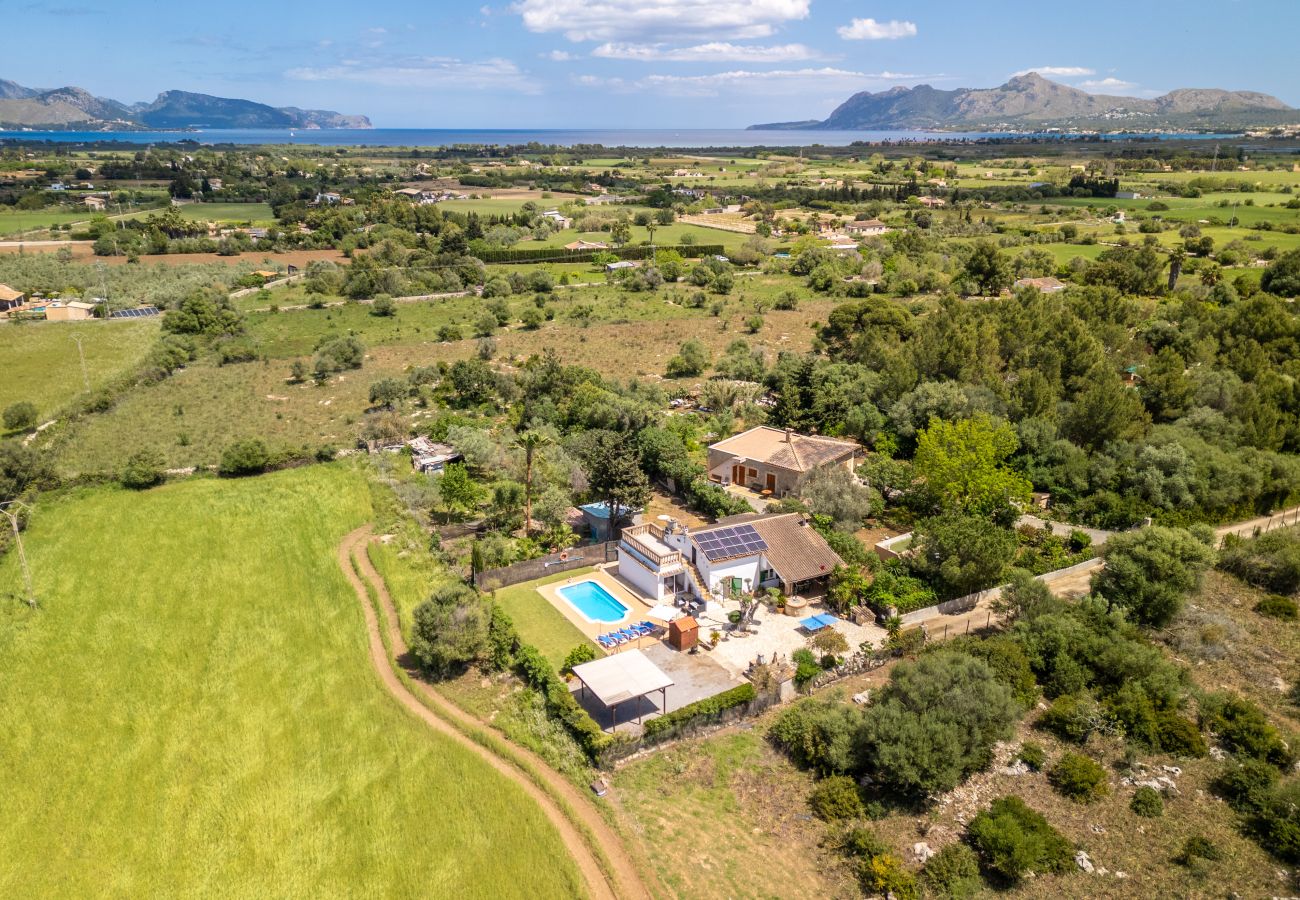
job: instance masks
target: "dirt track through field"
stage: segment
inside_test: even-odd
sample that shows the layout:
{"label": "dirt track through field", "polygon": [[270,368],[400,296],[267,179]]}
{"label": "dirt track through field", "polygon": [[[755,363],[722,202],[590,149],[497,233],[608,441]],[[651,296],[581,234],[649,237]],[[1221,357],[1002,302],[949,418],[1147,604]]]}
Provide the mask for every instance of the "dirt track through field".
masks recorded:
{"label": "dirt track through field", "polygon": [[[365,546],[374,538],[369,525],[350,533],[339,547],[338,560],[366,615],[370,659],[383,686],[395,699],[434,730],[457,742],[516,784],[540,807],[564,841],[593,898],[647,898],[651,896],[621,839],[581,791],[529,750],[512,745],[511,753],[526,761],[530,773],[546,783],[547,791],[538,786],[520,765],[494,752],[468,735],[486,732],[482,723],[443,698],[408,660],[409,655],[386,584],[370,562]],[[373,588],[383,611],[389,644],[399,658],[390,660],[381,635],[380,625],[361,577]],[[397,675],[393,666],[401,666],[423,701]],[[593,850],[592,841],[604,851],[608,870]],[[555,800],[560,797],[567,811]],[[569,817],[579,820],[581,829]]]}

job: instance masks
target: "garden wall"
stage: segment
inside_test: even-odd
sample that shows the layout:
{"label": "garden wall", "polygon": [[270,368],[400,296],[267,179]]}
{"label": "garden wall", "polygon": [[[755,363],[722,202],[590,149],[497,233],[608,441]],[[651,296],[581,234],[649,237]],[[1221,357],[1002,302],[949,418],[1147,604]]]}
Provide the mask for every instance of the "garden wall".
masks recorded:
{"label": "garden wall", "polygon": [[[603,564],[617,559],[617,542],[605,542],[599,544],[580,546],[495,569],[485,570],[474,575],[474,583],[481,591],[489,592],[515,584],[535,580],[566,571]],[[562,555],[568,558],[562,560]]]}

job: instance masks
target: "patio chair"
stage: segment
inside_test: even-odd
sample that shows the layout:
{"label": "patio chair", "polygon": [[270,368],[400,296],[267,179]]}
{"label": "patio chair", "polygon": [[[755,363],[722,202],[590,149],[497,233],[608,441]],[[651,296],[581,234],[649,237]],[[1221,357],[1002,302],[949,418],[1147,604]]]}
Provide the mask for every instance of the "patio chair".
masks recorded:
{"label": "patio chair", "polygon": [[610,650],[614,648],[617,644],[608,634],[601,634],[596,637],[597,642],[603,649]]}

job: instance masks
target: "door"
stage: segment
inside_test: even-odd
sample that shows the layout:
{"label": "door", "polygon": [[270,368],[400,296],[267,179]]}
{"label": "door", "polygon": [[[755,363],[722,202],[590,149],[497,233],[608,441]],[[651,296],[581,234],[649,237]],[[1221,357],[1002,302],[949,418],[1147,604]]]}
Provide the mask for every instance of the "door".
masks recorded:
{"label": "door", "polygon": [[731,479],[734,484],[743,486],[745,482],[745,466],[736,463],[732,468],[732,475]]}
{"label": "door", "polygon": [[774,494],[775,494],[777,481],[775,473],[768,472],[766,475],[766,490]]}

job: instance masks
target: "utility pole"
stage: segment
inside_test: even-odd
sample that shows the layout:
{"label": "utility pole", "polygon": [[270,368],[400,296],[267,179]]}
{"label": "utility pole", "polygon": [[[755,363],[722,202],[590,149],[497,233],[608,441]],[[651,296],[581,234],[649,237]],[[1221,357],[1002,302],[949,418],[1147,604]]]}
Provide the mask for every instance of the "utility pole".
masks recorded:
{"label": "utility pole", "polygon": [[111,316],[111,306],[106,283],[105,266],[103,262],[97,262],[96,267],[99,278],[101,290],[101,299],[104,310],[104,318],[107,319]]}
{"label": "utility pole", "polygon": [[14,500],[0,505],[0,510],[9,520],[14,536],[27,596],[27,602],[30,608],[34,610],[37,608],[37,600],[35,595],[19,526],[18,514],[14,511],[15,507],[25,510],[29,516],[32,508],[21,501]]}
{"label": "utility pole", "polygon": [[83,377],[84,388],[88,393],[90,390],[90,385],[83,346],[82,347],[83,336],[79,333],[73,333],[70,337],[76,343],[79,354],[81,370]]}

